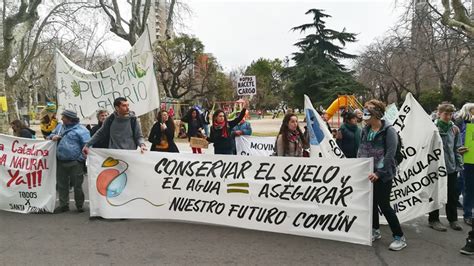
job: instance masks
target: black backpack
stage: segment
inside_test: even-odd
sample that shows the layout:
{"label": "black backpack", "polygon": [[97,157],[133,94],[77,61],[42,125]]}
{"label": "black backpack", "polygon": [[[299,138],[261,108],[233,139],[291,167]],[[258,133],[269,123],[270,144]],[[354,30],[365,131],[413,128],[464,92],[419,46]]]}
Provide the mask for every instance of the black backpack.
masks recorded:
{"label": "black backpack", "polygon": [[[395,160],[398,166],[403,161],[404,157],[401,151],[403,144],[402,145],[402,140],[398,132],[396,132],[398,138],[398,142],[396,150],[395,159]],[[389,128],[393,126],[389,126],[385,132],[383,138],[384,148],[384,152],[385,152],[387,147],[386,144],[386,135]]]}
{"label": "black backpack", "polygon": [[[107,133],[107,137],[105,141],[105,143],[109,143],[110,137],[110,126],[114,120],[115,118],[115,113],[113,113],[108,117],[109,121],[109,131]],[[132,133],[133,138],[135,135],[135,129],[137,121],[137,117],[135,116],[134,116],[130,117],[130,118]],[[105,124],[105,121],[104,122]],[[138,147],[138,144],[137,145]]]}

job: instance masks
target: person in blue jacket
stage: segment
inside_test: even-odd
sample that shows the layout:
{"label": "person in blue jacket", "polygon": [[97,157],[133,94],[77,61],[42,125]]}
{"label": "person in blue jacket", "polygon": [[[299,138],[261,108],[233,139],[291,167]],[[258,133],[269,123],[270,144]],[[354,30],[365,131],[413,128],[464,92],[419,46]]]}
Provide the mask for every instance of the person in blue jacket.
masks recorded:
{"label": "person in blue jacket", "polygon": [[65,110],[62,114],[62,126],[56,128],[49,137],[52,140],[58,142],[56,154],[57,160],[57,189],[59,196],[59,206],[55,208],[54,213],[60,213],[69,211],[69,187],[70,179],[74,180],[74,195],[76,207],[78,212],[83,212],[84,194],[82,187],[84,176],[84,168],[85,158],[82,152],[83,148],[90,138],[90,133],[85,127],[79,124],[80,119],[77,116],[76,112],[69,110]]}
{"label": "person in blue jacket", "polygon": [[[245,114],[244,116],[240,122],[236,126],[232,128],[231,134],[233,138],[233,151],[235,155],[237,154],[236,143],[235,141],[235,137],[244,136],[249,136],[252,134],[252,130],[251,125],[247,120],[246,122]],[[239,117],[241,113],[237,113],[236,116]]]}

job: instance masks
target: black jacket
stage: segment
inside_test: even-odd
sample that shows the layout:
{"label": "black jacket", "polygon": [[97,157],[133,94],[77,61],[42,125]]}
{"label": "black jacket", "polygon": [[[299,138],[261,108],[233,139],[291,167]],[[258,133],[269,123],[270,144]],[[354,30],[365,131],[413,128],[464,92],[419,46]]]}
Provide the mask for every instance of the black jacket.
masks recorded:
{"label": "black jacket", "polygon": [[[99,141],[92,146],[95,148],[108,148],[109,142],[109,140],[108,139],[104,139]],[[99,123],[100,124],[96,125],[90,129],[90,133],[91,137],[101,128],[103,123],[99,122]]]}
{"label": "black jacket", "polygon": [[240,122],[244,117],[246,113],[246,109],[243,109],[240,113],[239,117],[231,121],[228,121],[228,137],[226,138],[222,136],[222,129],[216,129],[213,125],[211,128],[210,132],[210,136],[207,141],[214,143],[214,146],[215,154],[228,154],[229,151],[231,155],[232,154],[233,148],[233,138],[231,132],[233,127],[234,127],[240,123]]}
{"label": "black jacket", "polygon": [[164,134],[166,135],[169,146],[167,152],[173,152],[178,153],[179,151],[174,141],[174,127],[173,127],[167,123],[166,122],[167,127],[165,131],[161,131],[160,123],[156,122],[153,126],[150,132],[148,139],[152,144],[150,151],[161,151],[163,150],[159,150],[155,147],[160,143],[161,139],[163,133]]}

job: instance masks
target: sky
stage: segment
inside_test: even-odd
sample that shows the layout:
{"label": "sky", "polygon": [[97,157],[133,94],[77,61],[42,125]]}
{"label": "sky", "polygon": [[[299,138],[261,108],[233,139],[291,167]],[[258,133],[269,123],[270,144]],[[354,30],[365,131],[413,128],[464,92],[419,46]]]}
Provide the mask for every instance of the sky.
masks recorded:
{"label": "sky", "polygon": [[312,17],[304,13],[311,8],[322,9],[332,17],[326,19],[328,27],[339,31],[345,28],[347,32],[356,33],[358,42],[347,46],[347,51],[356,54],[362,52],[365,47],[384,35],[394,24],[398,18],[394,0],[367,0],[363,1],[353,0],[294,0],[185,0],[194,13],[184,21],[188,28],[180,30],[198,37],[205,46],[205,52],[213,54],[223,67],[225,71],[230,71],[239,67],[246,66],[261,57],[270,59],[277,58],[283,59],[286,55],[290,57],[297,49],[293,44],[306,35],[301,32],[292,32],[290,28],[306,23],[312,22]]}
{"label": "sky", "polygon": [[[291,59],[291,54],[298,50],[293,44],[306,35],[303,33],[291,31],[293,27],[313,21],[311,15],[305,15],[306,11],[313,8],[322,9],[332,17],[326,19],[326,24],[329,28],[340,31],[345,28],[347,32],[356,33],[358,42],[352,44],[348,44],[346,52],[357,54],[361,53],[366,46],[381,38],[396,22],[400,13],[399,9],[395,9],[396,0],[234,0],[181,0],[188,5],[193,14],[184,17],[183,23],[185,27],[176,26],[178,32],[192,35],[200,39],[205,47],[205,52],[213,54],[226,72],[250,65],[254,61],[260,58],[283,59],[287,56]],[[116,37],[116,41],[109,42],[114,54],[123,56],[131,47],[124,41]],[[352,62],[348,60],[341,61],[350,67]]]}

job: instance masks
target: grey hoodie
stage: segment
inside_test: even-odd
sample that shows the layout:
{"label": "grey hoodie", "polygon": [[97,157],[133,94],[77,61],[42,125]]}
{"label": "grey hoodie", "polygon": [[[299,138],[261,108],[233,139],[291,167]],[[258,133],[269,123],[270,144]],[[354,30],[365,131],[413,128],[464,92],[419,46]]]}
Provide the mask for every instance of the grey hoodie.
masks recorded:
{"label": "grey hoodie", "polygon": [[[94,135],[91,139],[86,145],[88,147],[92,146],[101,140],[108,140],[109,145],[108,148],[111,149],[115,149],[136,150],[139,145],[144,144],[144,140],[140,125],[137,118],[132,111],[128,117],[121,117],[115,112],[104,121],[103,125]],[[132,123],[132,119],[136,121],[135,123]],[[132,129],[132,125],[134,125],[134,129]]]}
{"label": "grey hoodie", "polygon": [[[453,124],[451,129],[446,132],[442,132],[441,128],[438,127],[439,131],[443,144],[444,154],[446,167],[448,174],[461,171],[463,168],[463,159],[461,155],[457,150],[462,146],[461,142],[460,131],[458,127]],[[437,124],[437,119],[434,123]]]}

